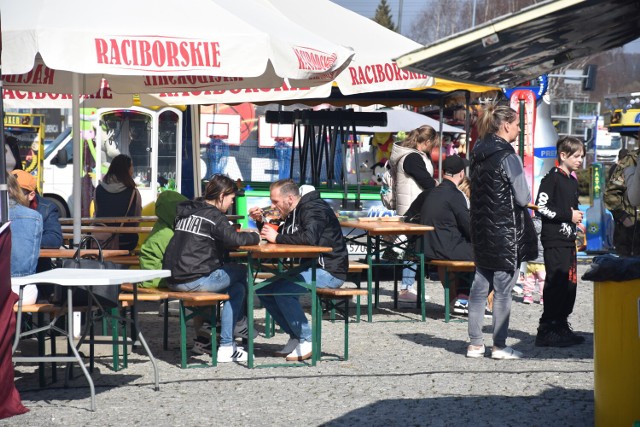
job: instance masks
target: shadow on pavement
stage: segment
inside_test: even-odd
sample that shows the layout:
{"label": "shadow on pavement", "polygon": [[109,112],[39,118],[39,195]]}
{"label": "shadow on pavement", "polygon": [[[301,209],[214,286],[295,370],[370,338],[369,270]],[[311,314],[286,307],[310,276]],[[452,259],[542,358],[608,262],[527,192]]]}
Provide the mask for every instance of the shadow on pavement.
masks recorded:
{"label": "shadow on pavement", "polygon": [[450,396],[415,399],[392,399],[384,400],[359,408],[322,425],[326,427],[352,425],[384,426],[401,425],[456,426],[496,426],[515,425],[578,426],[593,425],[594,415],[593,411],[594,401],[592,390],[556,388],[549,389],[538,395],[530,396]]}

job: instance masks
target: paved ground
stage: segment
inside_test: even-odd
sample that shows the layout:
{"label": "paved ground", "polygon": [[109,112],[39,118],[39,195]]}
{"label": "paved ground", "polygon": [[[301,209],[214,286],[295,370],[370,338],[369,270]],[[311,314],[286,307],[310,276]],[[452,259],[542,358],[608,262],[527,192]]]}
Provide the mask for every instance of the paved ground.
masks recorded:
{"label": "paved ground", "polygon": [[[161,322],[154,305],[144,305],[141,320],[160,368],[160,391],[154,392],[151,365],[139,350],[135,350],[128,369],[118,372],[109,370],[110,357],[99,357],[95,378],[98,412],[89,411],[89,390],[82,374],[67,388],[60,382],[39,390],[34,366],[16,366],[16,384],[30,413],[2,421],[0,425],[81,425],[92,426],[119,425],[190,426],[213,425],[346,425],[519,426],[523,425],[566,426],[593,425],[594,413],[593,384],[593,283],[580,281],[575,312],[570,319],[575,330],[587,336],[585,345],[561,349],[544,349],[533,346],[541,305],[523,305],[519,297],[514,297],[508,344],[525,353],[526,359],[514,361],[466,358],[467,326],[465,322],[443,323],[442,287],[427,281],[427,292],[433,297],[427,306],[428,322],[417,322],[417,312],[404,305],[398,311],[391,309],[392,282],[383,282],[381,309],[374,313],[374,323],[352,324],[350,330],[350,357],[348,361],[333,360],[321,361],[317,367],[248,369],[237,364],[223,364],[215,368],[180,370],[176,318],[171,318],[173,326],[169,351],[162,351]],[[323,325],[323,349],[326,355],[342,354],[342,324],[325,321]],[[280,361],[266,356],[284,344],[286,338],[281,334],[268,340],[261,335],[257,341],[256,361]],[[486,344],[491,345],[490,322],[486,320]],[[579,266],[579,276],[585,272],[587,266]],[[255,315],[262,321],[263,313],[260,309]]]}

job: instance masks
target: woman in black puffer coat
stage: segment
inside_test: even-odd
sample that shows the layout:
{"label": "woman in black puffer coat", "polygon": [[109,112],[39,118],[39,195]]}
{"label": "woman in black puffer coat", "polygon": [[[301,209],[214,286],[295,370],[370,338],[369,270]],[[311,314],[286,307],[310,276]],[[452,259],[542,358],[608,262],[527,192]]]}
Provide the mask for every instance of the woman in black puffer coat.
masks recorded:
{"label": "woman in black puffer coat", "polygon": [[528,214],[526,208],[531,198],[521,161],[510,144],[517,139],[520,129],[517,112],[506,106],[488,105],[478,122],[478,128],[481,139],[474,147],[471,153],[471,197],[470,204],[472,239],[476,269],[469,300],[468,330],[470,341],[467,351],[467,357],[483,357],[485,352],[482,329],[485,310],[485,303],[491,284],[495,292],[493,310],[493,340],[492,359],[515,359],[521,357],[521,353],[506,345],[511,305],[511,291],[516,281],[520,262],[524,259],[525,247],[524,223]]}

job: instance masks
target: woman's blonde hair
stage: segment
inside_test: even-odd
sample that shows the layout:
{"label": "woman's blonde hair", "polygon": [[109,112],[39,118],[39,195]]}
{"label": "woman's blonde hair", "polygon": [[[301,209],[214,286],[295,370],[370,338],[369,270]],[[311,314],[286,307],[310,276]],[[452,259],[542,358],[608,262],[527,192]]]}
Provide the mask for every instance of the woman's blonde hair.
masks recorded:
{"label": "woman's blonde hair", "polygon": [[20,204],[28,207],[28,200],[14,175],[10,173],[5,172],[6,181],[8,188],[8,192],[9,198]]}
{"label": "woman's blonde hair", "polygon": [[416,148],[419,143],[427,143],[427,152],[430,152],[437,143],[438,141],[438,136],[434,128],[428,125],[424,125],[411,131],[406,138],[400,144],[404,147],[416,149]]}
{"label": "woman's blonde hair", "polygon": [[487,135],[496,133],[500,128],[503,123],[511,123],[517,119],[517,112],[511,108],[507,106],[492,103],[484,106],[483,108],[483,112],[478,119],[477,127],[480,138],[482,138]]}
{"label": "woman's blonde hair", "polygon": [[468,176],[465,176],[459,184],[458,189],[464,193],[467,197],[468,198],[470,198],[471,185],[470,187],[471,182]]}

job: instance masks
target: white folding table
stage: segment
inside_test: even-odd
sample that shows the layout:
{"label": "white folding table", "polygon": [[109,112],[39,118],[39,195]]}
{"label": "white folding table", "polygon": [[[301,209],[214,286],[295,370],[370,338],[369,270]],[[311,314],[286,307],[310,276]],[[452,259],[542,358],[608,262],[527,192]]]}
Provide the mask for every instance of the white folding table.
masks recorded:
{"label": "white folding table", "polygon": [[[50,324],[50,327],[67,336],[72,355],[62,356],[28,356],[14,357],[12,362],[78,362],[89,384],[91,393],[91,409],[95,411],[95,390],[93,382],[85,365],[77,350],[73,340],[73,309],[72,292],[74,287],[84,287],[89,291],[93,287],[134,283],[134,305],[137,299],[137,283],[148,280],[170,276],[170,270],[129,270],[107,269],[81,269],[59,268],[23,277],[11,277],[12,285],[23,286],[29,284],[56,284],[67,288],[67,309],[68,313],[67,320],[68,324],[66,332]],[[157,364],[144,338],[138,325],[136,324],[137,337],[151,360],[153,367],[155,379],[155,389],[159,390],[159,380]],[[20,336],[20,322],[22,309],[21,298],[18,304],[18,319],[16,335],[16,341]],[[134,322],[137,322],[137,316],[134,316]],[[19,294],[22,298],[22,287]]]}

